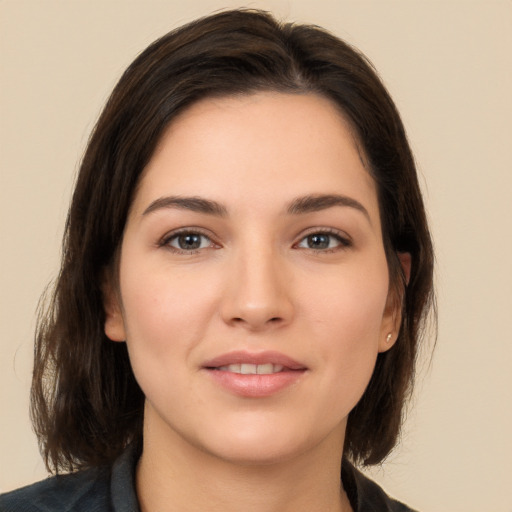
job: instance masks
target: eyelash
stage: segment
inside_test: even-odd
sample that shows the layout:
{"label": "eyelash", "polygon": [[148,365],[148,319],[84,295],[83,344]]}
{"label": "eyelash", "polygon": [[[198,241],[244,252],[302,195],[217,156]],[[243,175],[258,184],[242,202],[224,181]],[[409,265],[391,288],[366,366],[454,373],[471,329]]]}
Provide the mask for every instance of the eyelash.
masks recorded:
{"label": "eyelash", "polygon": [[353,243],[351,239],[346,235],[334,229],[317,228],[315,229],[311,229],[307,234],[302,237],[298,243],[294,244],[294,247],[298,247],[301,243],[305,241],[310,237],[317,235],[327,236],[330,238],[334,238],[338,244],[337,246],[329,248],[321,249],[317,249],[309,247],[303,247],[303,249],[319,254],[331,253],[344,250],[352,247]]}
{"label": "eyelash", "polygon": [[[212,240],[211,236],[205,233],[197,228],[187,228],[181,230],[175,231],[169,234],[164,236],[158,244],[159,247],[166,247],[171,251],[178,254],[195,254],[205,249],[212,248],[217,245]],[[188,236],[186,235],[198,236],[209,241],[209,247],[200,247],[196,249],[184,249],[172,246],[171,243],[173,240],[177,239],[182,236]]]}
{"label": "eyelash", "polygon": [[[178,254],[196,254],[205,249],[209,249],[219,247],[212,239],[210,235],[197,228],[187,228],[177,231],[175,231],[163,237],[158,244],[159,247],[166,247],[171,251]],[[352,247],[353,243],[348,236],[343,236],[338,230],[317,228],[312,230],[301,238],[298,242],[293,245],[294,248],[301,248],[317,254],[326,253],[332,253]],[[171,242],[182,236],[188,236],[186,235],[198,236],[209,241],[208,247],[199,247],[195,249],[184,249],[172,246]],[[300,247],[300,244],[306,241],[309,237],[316,236],[314,235],[327,236],[330,238],[334,238],[338,244],[334,247],[329,247],[321,249],[309,247]],[[330,246],[331,240],[328,242]]]}

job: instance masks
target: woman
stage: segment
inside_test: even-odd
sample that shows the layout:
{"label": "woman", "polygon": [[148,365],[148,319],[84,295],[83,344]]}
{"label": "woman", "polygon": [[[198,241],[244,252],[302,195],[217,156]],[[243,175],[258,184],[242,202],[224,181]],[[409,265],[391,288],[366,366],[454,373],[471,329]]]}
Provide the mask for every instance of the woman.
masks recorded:
{"label": "woman", "polygon": [[199,510],[318,511],[409,510],[359,473],[352,464],[378,464],[397,442],[403,409],[411,390],[418,343],[432,300],[432,247],[411,152],[396,108],[369,63],[354,48],[316,27],[280,24],[267,14],[255,11],[228,11],[196,21],[165,36],[143,52],[122,75],[93,132],[81,166],[67,222],[62,266],[52,301],[38,328],[32,394],[32,417],[49,470],[71,472],[1,497],[0,510]]}

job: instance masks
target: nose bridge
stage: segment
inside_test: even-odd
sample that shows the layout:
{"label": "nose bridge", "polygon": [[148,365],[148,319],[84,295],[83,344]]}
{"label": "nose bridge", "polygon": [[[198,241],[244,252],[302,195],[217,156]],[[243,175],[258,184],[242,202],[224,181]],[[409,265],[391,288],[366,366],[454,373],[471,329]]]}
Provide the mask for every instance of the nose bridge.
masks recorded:
{"label": "nose bridge", "polygon": [[268,239],[262,240],[257,236],[252,236],[244,243],[239,245],[233,253],[232,263],[232,278],[224,302],[224,317],[226,321],[233,323],[240,323],[251,329],[258,329],[271,324],[282,324],[290,320],[292,313],[292,306],[289,287],[289,283],[286,278],[285,263],[282,257]]}

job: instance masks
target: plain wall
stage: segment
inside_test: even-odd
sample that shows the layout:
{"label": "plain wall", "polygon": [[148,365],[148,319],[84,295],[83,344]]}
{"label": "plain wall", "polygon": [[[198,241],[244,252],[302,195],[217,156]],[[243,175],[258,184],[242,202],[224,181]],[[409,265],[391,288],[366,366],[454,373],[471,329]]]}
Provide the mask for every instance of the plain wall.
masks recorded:
{"label": "plain wall", "polygon": [[[426,350],[414,402],[405,427],[402,443],[375,476],[388,492],[424,512],[512,512],[512,166],[512,1],[392,1],[278,0],[251,2],[245,5],[267,9],[286,19],[319,24],[359,47],[375,64],[400,109],[416,156],[436,246],[439,334],[432,366]],[[57,273],[63,225],[78,162],[98,113],[121,72],[147,44],[178,25],[221,8],[243,6],[231,0],[163,1],[132,1],[86,0],[80,1],[0,0],[0,259],[0,489],[5,491],[46,476],[27,414],[36,305],[42,290]]]}

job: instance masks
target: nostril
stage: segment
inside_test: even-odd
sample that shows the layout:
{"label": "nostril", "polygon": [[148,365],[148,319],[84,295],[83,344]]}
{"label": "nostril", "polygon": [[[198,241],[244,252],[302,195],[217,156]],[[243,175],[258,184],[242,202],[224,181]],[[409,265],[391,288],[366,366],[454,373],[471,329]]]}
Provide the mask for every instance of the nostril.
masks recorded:
{"label": "nostril", "polygon": [[[282,321],[282,317],[271,317],[267,321],[261,322],[266,324],[273,323],[278,323]],[[248,323],[252,323],[250,322],[249,322],[245,319],[241,317],[233,317],[231,321],[238,324],[243,323],[243,324]]]}

